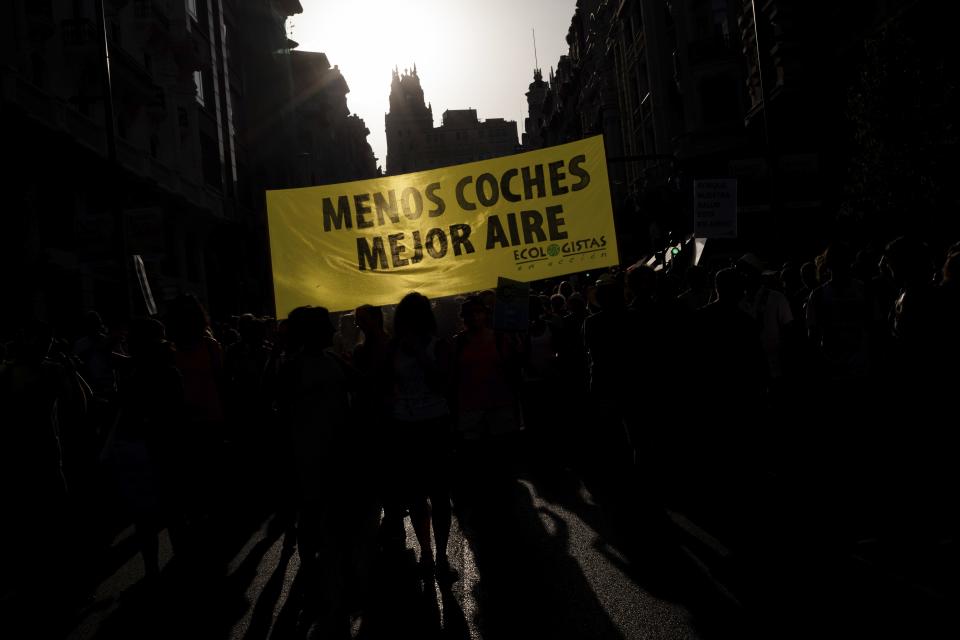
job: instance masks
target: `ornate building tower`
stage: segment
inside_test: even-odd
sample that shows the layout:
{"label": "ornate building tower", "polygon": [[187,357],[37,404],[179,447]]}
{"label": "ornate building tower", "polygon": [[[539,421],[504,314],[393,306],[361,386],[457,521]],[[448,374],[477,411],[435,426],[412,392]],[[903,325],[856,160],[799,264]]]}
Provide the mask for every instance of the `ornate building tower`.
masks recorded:
{"label": "ornate building tower", "polygon": [[432,106],[426,103],[415,65],[413,70],[400,75],[396,69],[393,73],[390,97],[390,111],[386,116],[387,152],[387,175],[393,175],[458,164],[516,153],[519,149],[516,122],[497,118],[480,120],[476,109],[456,109],[443,111],[440,127],[433,127]]}
{"label": "ornate building tower", "polygon": [[386,170],[389,175],[415,170],[414,161],[418,150],[422,150],[433,127],[432,107],[425,104],[424,95],[415,64],[412,71],[405,70],[401,76],[396,68],[393,72],[390,97],[390,111],[385,118],[388,153],[386,163]]}
{"label": "ornate building tower", "polygon": [[541,133],[541,129],[543,122],[543,108],[548,90],[548,84],[543,80],[541,69],[537,68],[534,72],[534,81],[529,85],[529,89],[526,95],[528,106],[528,115],[524,123],[524,132],[522,138],[522,145],[524,150],[532,150],[540,148],[544,145]]}

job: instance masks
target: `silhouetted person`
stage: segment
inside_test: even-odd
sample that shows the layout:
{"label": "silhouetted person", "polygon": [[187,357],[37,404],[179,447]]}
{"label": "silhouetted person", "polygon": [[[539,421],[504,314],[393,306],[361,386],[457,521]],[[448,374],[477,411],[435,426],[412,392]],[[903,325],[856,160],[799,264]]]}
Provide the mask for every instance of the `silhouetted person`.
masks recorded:
{"label": "silhouetted person", "polygon": [[552,295],[549,300],[549,306],[546,320],[554,336],[559,336],[562,332],[562,321],[567,312],[566,301],[565,297],[558,293]]}
{"label": "silhouetted person", "polygon": [[223,372],[223,355],[219,343],[213,338],[207,314],[200,302],[193,295],[182,295],[173,301],[169,309],[167,327],[169,336],[176,348],[176,365],[182,377],[184,393],[184,421],[181,446],[185,448],[184,472],[189,478],[191,490],[186,497],[189,501],[187,508],[191,528],[195,534],[205,535],[209,518],[216,505],[216,490],[219,484],[224,422],[221,388]]}
{"label": "silhouetted person", "polygon": [[552,400],[558,409],[565,417],[556,426],[558,432],[557,437],[562,445],[562,454],[566,463],[572,462],[575,455],[579,450],[577,439],[581,416],[588,410],[586,396],[589,386],[589,374],[583,338],[583,324],[586,317],[586,304],[580,293],[573,293],[566,299],[567,313],[562,318],[561,327],[556,341],[558,377],[556,383],[556,397]]}
{"label": "silhouetted person", "polygon": [[933,278],[934,270],[927,246],[911,238],[901,237],[889,244],[885,251],[885,264],[899,290],[891,316],[892,332],[899,342],[908,364],[921,367],[920,374],[928,371],[928,362],[937,346],[931,340],[932,336],[930,330],[935,324],[936,301]]}
{"label": "silhouetted person", "polygon": [[790,305],[794,318],[801,319],[806,317],[805,306],[811,290],[807,288],[803,281],[800,268],[793,264],[788,262],[783,268],[780,273],[780,286]]}
{"label": "silhouetted person", "polygon": [[629,309],[636,314],[646,315],[652,313],[656,302],[657,284],[657,276],[653,269],[644,265],[635,265],[627,270],[627,285],[630,297]]}
{"label": "silhouetted person", "polygon": [[392,480],[388,472],[391,457],[396,454],[389,447],[389,432],[392,427],[390,337],[385,330],[382,308],[364,304],[355,310],[354,315],[357,326],[362,336],[361,342],[354,347],[352,362],[360,378],[355,398],[355,404],[357,420],[365,425],[365,431],[371,435],[376,452],[378,483],[378,493],[384,497],[384,515],[380,529],[382,543],[403,546],[405,537],[403,522],[404,506],[392,500],[389,484]]}
{"label": "silhouetted person", "polygon": [[800,269],[800,277],[802,285],[808,292],[813,290],[820,284],[817,273],[817,265],[813,262],[805,262]]}
{"label": "silhouetted person", "polygon": [[108,399],[116,390],[116,382],[113,359],[114,345],[98,313],[94,311],[88,311],[83,318],[83,335],[73,344],[73,352],[82,362],[81,373],[96,395]]}
{"label": "silhouetted person", "polygon": [[687,288],[678,298],[682,305],[691,311],[695,311],[709,304],[713,292],[710,283],[709,273],[701,267],[692,264],[687,270],[685,276],[687,283]]}
{"label": "silhouetted person", "polygon": [[131,360],[119,386],[119,415],[104,451],[103,462],[114,479],[125,510],[135,525],[135,538],[142,554],[147,578],[155,577],[159,572],[157,533],[166,525],[170,527],[171,537],[176,549],[184,516],[181,509],[192,488],[187,478],[181,476],[183,433],[183,390],[181,376],[175,365],[175,353],[172,345],[165,340],[164,327],[157,320],[143,319],[133,323],[128,339]]}
{"label": "silhouetted person", "polygon": [[687,338],[685,334],[691,312],[688,306],[674,298],[665,304],[659,299],[658,293],[669,297],[671,293],[658,288],[657,272],[645,265],[637,264],[627,270],[627,284],[631,299],[629,305],[632,351],[630,359],[627,421],[636,455],[642,460],[641,471],[649,473],[663,460],[663,439],[662,420],[673,410],[673,395],[686,392],[675,380],[676,363],[685,361],[679,352]]}
{"label": "silhouetted person", "polygon": [[529,326],[525,338],[522,373],[522,393],[526,427],[535,438],[548,438],[547,430],[551,428],[555,420],[553,413],[554,405],[551,391],[557,376],[556,356],[558,336],[545,311],[542,298],[531,296],[529,302]]}
{"label": "silhouetted person", "polygon": [[824,374],[832,381],[842,381],[847,386],[863,382],[867,374],[868,360],[868,326],[870,311],[866,287],[862,282],[853,278],[851,261],[853,257],[845,245],[832,245],[824,254],[826,281],[810,294],[806,310],[807,329],[810,342],[817,352]]}
{"label": "silhouetted person", "polygon": [[705,468],[736,464],[737,458],[725,458],[724,454],[741,456],[747,453],[744,448],[751,445],[752,428],[760,408],[765,377],[766,363],[760,340],[760,328],[756,321],[741,308],[744,286],[738,272],[732,269],[724,269],[715,276],[716,300],[696,313],[696,336],[698,372],[696,388],[703,392],[705,412],[696,421],[697,451]]}
{"label": "silhouetted person", "polygon": [[356,380],[347,364],[332,351],[334,329],[326,308],[299,307],[288,316],[288,353],[280,374],[280,405],[283,419],[291,434],[294,464],[299,482],[300,510],[298,529],[298,546],[306,582],[305,623],[312,619],[313,631],[330,638],[349,637],[349,616],[364,588],[366,569],[372,550],[380,509],[374,495],[373,454],[363,428],[351,411],[349,393]]}
{"label": "silhouetted person", "polygon": [[[392,411],[394,423],[390,442],[396,464],[392,470],[392,485],[397,493],[395,498],[409,508],[413,527],[420,547],[421,567],[431,574],[436,569],[441,576],[450,574],[447,550],[451,521],[451,510],[449,493],[450,409],[445,394],[448,387],[450,353],[449,346],[436,338],[436,323],[429,299],[414,291],[402,299],[395,312],[391,364],[393,387]],[[431,522],[436,546],[436,566],[430,542]]]}
{"label": "silhouetted person", "polygon": [[243,314],[238,321],[238,340],[226,349],[224,364],[227,393],[225,408],[228,416],[231,435],[241,441],[243,445],[255,449],[264,444],[268,437],[265,431],[269,406],[264,400],[262,385],[264,373],[270,354],[266,323],[250,314]]}
{"label": "silhouetted person", "polygon": [[938,308],[939,330],[942,348],[941,371],[949,371],[951,367],[957,367],[960,363],[960,247],[956,247],[948,254],[942,269],[942,280],[939,286],[938,297]]}
{"label": "silhouetted person", "polygon": [[493,485],[497,481],[510,477],[511,467],[510,453],[515,445],[514,440],[521,427],[519,398],[520,388],[520,346],[516,335],[495,331],[491,328],[490,311],[479,296],[469,296],[462,302],[460,315],[465,329],[455,336],[453,362],[454,399],[456,407],[457,429],[461,442],[460,450],[461,474],[470,500],[484,499],[486,494],[499,493]]}
{"label": "silhouetted person", "polygon": [[55,592],[61,588],[64,568],[63,547],[67,533],[65,518],[67,503],[67,488],[62,469],[60,422],[63,412],[68,411],[72,393],[67,373],[63,366],[48,359],[52,338],[51,327],[39,322],[29,322],[12,343],[8,362],[0,368],[0,410],[2,414],[2,445],[0,451],[0,502],[3,506],[3,525],[0,529],[0,552],[4,559],[4,580],[27,598],[25,604],[35,600],[47,606]]}
{"label": "silhouetted person", "polygon": [[760,348],[760,328],[757,322],[742,309],[741,305],[745,292],[744,285],[738,271],[724,268],[715,275],[716,300],[699,311],[697,315],[697,327],[705,363],[704,374],[705,381],[710,387],[724,391],[716,398],[727,412],[735,412],[743,401],[757,401],[764,375],[763,357]]}
{"label": "silhouetted person", "polygon": [[[928,246],[912,237],[901,237],[886,245],[882,264],[888,271],[897,291],[890,317],[893,350],[890,393],[876,401],[886,401],[884,418],[900,428],[882,435],[887,449],[881,453],[897,462],[877,471],[891,484],[894,495],[889,499],[887,513],[891,514],[891,527],[901,536],[912,538],[930,535],[944,510],[944,495],[955,501],[950,491],[944,489],[945,470],[956,464],[954,458],[944,453],[952,448],[947,442],[942,424],[937,421],[917,418],[937,411],[937,404],[942,394],[937,390],[945,380],[956,381],[952,370],[941,371],[939,366],[944,345],[939,328],[941,319],[938,290],[934,283],[935,270]],[[949,393],[954,395],[955,381]]]}
{"label": "silhouetted person", "polygon": [[337,329],[333,341],[333,347],[336,353],[346,358],[350,357],[359,339],[359,333],[357,324],[353,313],[346,312],[339,315]]}
{"label": "silhouetted person", "polygon": [[632,357],[634,332],[625,302],[623,284],[609,274],[597,281],[595,299],[600,311],[585,318],[583,330],[584,342],[589,365],[591,403],[594,413],[594,424],[584,425],[590,432],[589,466],[598,471],[621,469],[633,458],[624,422],[624,411],[629,391],[627,372],[633,366]]}
{"label": "silhouetted person", "polygon": [[762,277],[762,264],[754,254],[746,254],[738,260],[736,267],[745,290],[745,295],[740,307],[757,322],[760,328],[761,343],[767,360],[767,368],[770,390],[774,397],[778,395],[784,376],[789,373],[789,363],[790,355],[787,350],[791,347],[791,333],[794,329],[794,319],[789,302],[783,294],[763,284]]}

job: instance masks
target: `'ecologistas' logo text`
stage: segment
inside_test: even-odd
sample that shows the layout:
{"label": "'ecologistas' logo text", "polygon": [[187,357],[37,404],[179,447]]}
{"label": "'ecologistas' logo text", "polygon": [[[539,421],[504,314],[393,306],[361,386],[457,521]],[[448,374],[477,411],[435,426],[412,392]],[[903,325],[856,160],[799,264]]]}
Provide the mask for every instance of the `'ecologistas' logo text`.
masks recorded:
{"label": "'ecologistas' logo text", "polygon": [[579,261],[587,261],[600,255],[604,255],[608,245],[605,235],[595,237],[575,240],[559,243],[541,244],[513,250],[513,256],[516,264],[521,265],[545,261],[554,261],[560,264],[567,264]]}

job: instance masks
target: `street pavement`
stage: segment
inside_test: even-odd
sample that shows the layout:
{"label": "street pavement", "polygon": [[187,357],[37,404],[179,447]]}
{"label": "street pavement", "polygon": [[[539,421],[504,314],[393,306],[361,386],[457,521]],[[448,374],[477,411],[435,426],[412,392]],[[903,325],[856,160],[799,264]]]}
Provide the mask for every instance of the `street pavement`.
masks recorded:
{"label": "street pavement", "polygon": [[[424,576],[418,566],[417,545],[407,518],[405,544],[379,551],[373,571],[371,593],[363,613],[351,619],[354,638],[454,638],[463,639],[554,638],[679,639],[746,637],[752,633],[745,625],[739,604],[694,558],[655,509],[649,518],[619,518],[617,509],[600,506],[589,489],[570,471],[543,475],[529,474],[484,491],[482,500],[455,497],[455,514],[448,555],[459,578],[451,584]],[[96,590],[94,601],[81,608],[69,624],[68,639],[229,638],[239,640],[302,638],[298,617],[303,595],[292,519],[280,513],[246,514],[241,499],[216,532],[216,544],[227,564],[206,573],[178,565],[165,531],[161,536],[162,573],[154,582],[143,581],[142,562],[132,543],[132,528],[120,532],[112,544],[112,566]]]}
{"label": "street pavement", "polygon": [[[517,476],[454,490],[454,517],[448,555],[458,578],[453,583],[423,574],[418,562],[418,547],[407,519],[404,539],[377,550],[365,606],[351,620],[351,636],[358,639],[433,638],[504,640],[516,638],[682,639],[933,638],[956,638],[955,545],[938,545],[922,558],[929,570],[916,567],[916,553],[894,563],[882,544],[868,541],[849,549],[827,545],[814,527],[796,526],[805,519],[771,482],[766,492],[734,492],[712,509],[665,510],[654,496],[644,497],[642,480],[631,491],[625,478],[587,479],[569,470],[533,468]],[[282,502],[284,482],[264,486],[271,472],[249,472],[226,493],[198,556],[175,555],[166,529],[160,535],[161,574],[146,580],[132,527],[119,522],[106,553],[96,554],[95,588],[89,601],[74,602],[64,615],[47,594],[57,586],[57,580],[33,579],[16,601],[7,589],[0,594],[0,636],[13,639],[142,640],[185,638],[248,640],[300,640],[307,637],[300,610],[310,608],[298,555],[294,511]],[[51,570],[40,555],[35,562],[37,577]]]}

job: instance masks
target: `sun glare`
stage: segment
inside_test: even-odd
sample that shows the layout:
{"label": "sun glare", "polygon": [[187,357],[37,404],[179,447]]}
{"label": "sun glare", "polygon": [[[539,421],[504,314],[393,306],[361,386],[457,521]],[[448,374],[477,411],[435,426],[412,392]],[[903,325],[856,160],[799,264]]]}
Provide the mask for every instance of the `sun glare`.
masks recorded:
{"label": "sun glare", "polygon": [[[391,72],[396,66],[401,72],[416,65],[421,75],[427,101],[431,100],[431,86],[459,83],[453,61],[463,58],[455,34],[465,27],[448,2],[378,0],[362,2],[326,2],[323,11],[295,17],[291,20],[291,34],[302,50],[326,52],[331,64],[339,66],[349,84],[348,104],[352,112],[362,114],[371,133],[370,140],[381,164],[385,162],[385,141],[383,115],[387,111]],[[436,120],[440,113],[435,109]]]}

